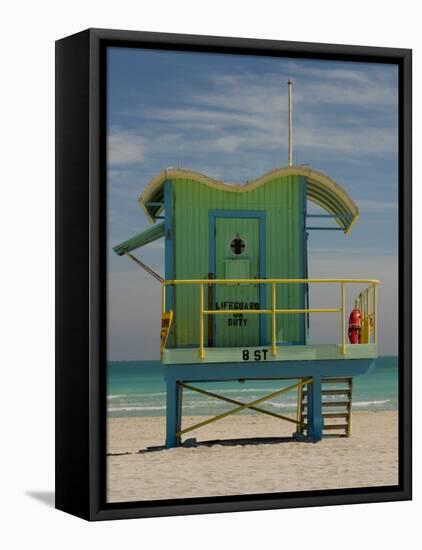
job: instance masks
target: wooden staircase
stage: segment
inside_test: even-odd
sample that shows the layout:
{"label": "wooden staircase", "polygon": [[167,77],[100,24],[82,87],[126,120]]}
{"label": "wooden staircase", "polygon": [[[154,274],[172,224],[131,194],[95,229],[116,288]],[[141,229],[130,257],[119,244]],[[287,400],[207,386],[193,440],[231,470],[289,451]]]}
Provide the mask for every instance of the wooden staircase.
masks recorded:
{"label": "wooden staircase", "polygon": [[[323,437],[348,437],[351,435],[352,417],[352,389],[353,379],[350,377],[344,378],[324,378],[321,380],[322,394],[322,413],[324,425],[323,428]],[[307,435],[307,392],[305,389],[299,397],[300,424],[299,431],[302,435]]]}

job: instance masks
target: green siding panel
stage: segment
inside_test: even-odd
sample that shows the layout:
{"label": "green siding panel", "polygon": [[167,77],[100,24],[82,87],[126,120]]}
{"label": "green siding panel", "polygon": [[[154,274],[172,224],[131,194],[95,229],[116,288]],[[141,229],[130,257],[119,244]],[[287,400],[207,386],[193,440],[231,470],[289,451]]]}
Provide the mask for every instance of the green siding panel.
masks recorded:
{"label": "green siding panel", "polygon": [[[266,255],[265,278],[301,278],[305,277],[304,246],[304,222],[306,190],[304,176],[290,176],[278,177],[255,189],[244,192],[227,191],[210,187],[192,179],[173,179],[174,197],[174,251],[175,279],[208,279],[211,267],[209,263],[210,251],[209,210],[242,210],[265,211],[266,225],[265,251]],[[195,286],[177,286],[175,293],[175,345],[179,347],[198,346],[199,340],[199,287]],[[279,315],[277,321],[277,336],[279,343],[303,343],[304,323],[304,315]],[[302,308],[304,303],[304,285],[279,285],[277,292],[277,308]],[[256,334],[246,334],[240,345],[251,346],[256,345]],[[267,307],[270,307],[271,292],[269,287],[267,293]],[[271,333],[269,315],[267,325],[267,340]],[[205,344],[207,345],[208,324],[205,322]],[[208,289],[205,287],[205,306],[208,306]]]}

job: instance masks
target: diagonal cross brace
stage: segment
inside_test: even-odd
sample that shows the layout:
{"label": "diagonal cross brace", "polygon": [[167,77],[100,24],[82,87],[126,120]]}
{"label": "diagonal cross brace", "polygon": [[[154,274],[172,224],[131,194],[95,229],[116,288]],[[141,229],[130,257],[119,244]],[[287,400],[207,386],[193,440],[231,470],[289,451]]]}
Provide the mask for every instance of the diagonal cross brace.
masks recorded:
{"label": "diagonal cross brace", "polygon": [[308,378],[288,387],[275,391],[249,403],[242,403],[238,401],[227,398],[217,394],[213,394],[204,390],[185,384],[181,385],[194,391],[201,393],[207,394],[222,400],[236,404],[239,404],[239,406],[227,412],[220,414],[181,430],[176,433],[178,437],[188,432],[237,413],[248,408],[266,414],[296,423],[297,425],[298,422],[294,420],[256,407],[257,405],[273,398],[281,394],[303,386],[312,382],[312,378]]}
{"label": "diagonal cross brace", "polygon": [[[240,401],[226,397],[222,395],[218,394],[199,388],[191,386],[189,384],[181,383],[182,387],[186,388],[204,395],[212,397],[237,405],[244,405],[244,403]],[[299,423],[298,421],[286,416],[276,413],[251,405],[247,407],[259,413],[265,414],[284,420],[297,424]]]}

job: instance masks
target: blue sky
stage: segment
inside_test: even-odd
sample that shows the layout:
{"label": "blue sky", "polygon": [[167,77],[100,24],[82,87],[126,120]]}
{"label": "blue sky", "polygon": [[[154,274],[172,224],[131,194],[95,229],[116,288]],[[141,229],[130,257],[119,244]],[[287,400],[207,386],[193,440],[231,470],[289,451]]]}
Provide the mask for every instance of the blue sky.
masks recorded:
{"label": "blue sky", "polygon": [[[381,279],[379,307],[380,352],[385,355],[397,353],[397,198],[398,192],[397,67],[392,65],[193,53],[111,48],[108,54],[108,249],[150,226],[136,201],[147,183],[162,170],[170,166],[188,168],[231,183],[243,183],[287,163],[287,79],[293,80],[294,163],[308,165],[327,174],[345,188],[359,207],[361,215],[349,237],[338,231],[313,231],[309,238],[309,277],[364,277]],[[110,252],[108,268],[108,355],[111,360],[158,359],[160,298],[159,285],[129,260]],[[157,241],[136,252],[147,263],[163,274],[163,242]],[[338,318],[311,323],[312,336],[315,341],[327,341],[327,334],[338,337]],[[312,299],[314,304],[332,297],[322,293]]]}

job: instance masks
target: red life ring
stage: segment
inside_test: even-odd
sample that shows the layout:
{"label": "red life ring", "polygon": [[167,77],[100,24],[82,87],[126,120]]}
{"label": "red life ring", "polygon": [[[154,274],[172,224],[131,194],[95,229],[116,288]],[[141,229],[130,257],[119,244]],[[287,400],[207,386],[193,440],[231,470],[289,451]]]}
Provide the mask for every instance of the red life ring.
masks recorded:
{"label": "red life ring", "polygon": [[361,313],[359,309],[355,307],[352,311],[349,318],[349,325],[348,332],[349,340],[351,344],[361,344],[361,332],[362,326]]}

